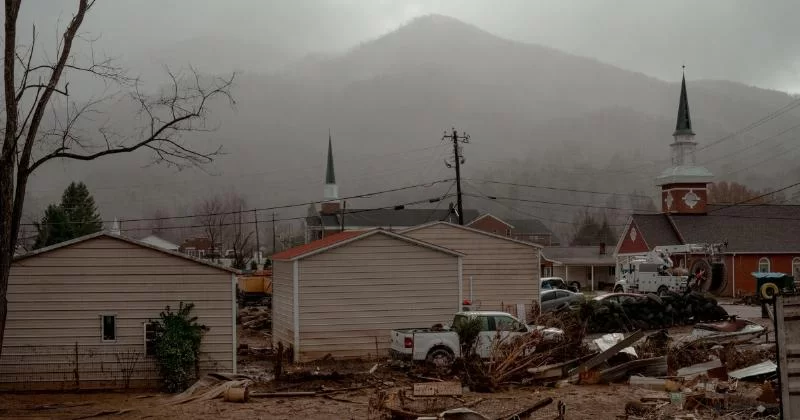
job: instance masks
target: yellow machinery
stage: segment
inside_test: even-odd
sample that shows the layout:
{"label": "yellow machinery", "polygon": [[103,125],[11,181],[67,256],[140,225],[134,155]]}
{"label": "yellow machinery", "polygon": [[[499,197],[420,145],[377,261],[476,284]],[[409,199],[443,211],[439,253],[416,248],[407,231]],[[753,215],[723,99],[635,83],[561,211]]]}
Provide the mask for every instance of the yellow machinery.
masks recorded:
{"label": "yellow machinery", "polygon": [[260,303],[269,305],[272,294],[272,280],[271,271],[262,271],[251,274],[240,276],[237,279],[240,304],[247,304]]}

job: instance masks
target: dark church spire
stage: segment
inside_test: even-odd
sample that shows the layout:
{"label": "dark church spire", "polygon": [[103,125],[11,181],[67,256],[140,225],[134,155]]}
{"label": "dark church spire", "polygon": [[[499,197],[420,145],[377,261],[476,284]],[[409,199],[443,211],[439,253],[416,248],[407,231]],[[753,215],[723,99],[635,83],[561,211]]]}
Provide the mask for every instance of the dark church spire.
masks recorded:
{"label": "dark church spire", "polygon": [[332,140],[331,135],[329,129],[329,141],[327,159],[327,163],[325,180],[325,184],[331,185],[336,184],[334,166],[333,156],[332,149]]}
{"label": "dark church spire", "polygon": [[683,135],[693,135],[695,134],[692,129],[692,125],[688,101],[685,78],[685,73],[682,79],[682,81],[679,105],[675,131],[672,136]]}

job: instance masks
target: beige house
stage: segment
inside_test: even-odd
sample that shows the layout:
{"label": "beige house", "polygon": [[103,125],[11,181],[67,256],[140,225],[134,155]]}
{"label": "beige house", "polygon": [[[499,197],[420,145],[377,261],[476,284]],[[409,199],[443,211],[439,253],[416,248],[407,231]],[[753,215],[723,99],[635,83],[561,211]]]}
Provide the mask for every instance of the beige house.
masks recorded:
{"label": "beige house", "polygon": [[472,228],[444,222],[435,222],[404,230],[401,234],[420,240],[428,242],[464,253],[462,289],[464,298],[470,300],[473,308],[477,310],[496,310],[509,312],[525,320],[531,308],[531,304],[539,299],[540,259],[541,245],[522,241]]}
{"label": "beige house", "polygon": [[148,339],[152,335],[149,321],[157,319],[166,306],[177,309],[181,302],[194,303],[198,322],[210,328],[204,336],[201,348],[200,373],[211,371],[236,371],[236,336],[235,271],[125,237],[100,232],[18,256],[12,265],[8,293],[8,316],[0,364],[0,389],[14,390],[45,389],[51,390],[144,387],[158,386],[159,375]]}
{"label": "beige house", "polygon": [[460,308],[462,293],[460,286],[463,253],[380,229],[362,231],[346,231],[273,255],[273,343],[292,347],[295,361],[299,362],[317,359],[329,354],[337,358],[360,357],[382,357],[388,354],[391,329],[428,326],[449,321]]}

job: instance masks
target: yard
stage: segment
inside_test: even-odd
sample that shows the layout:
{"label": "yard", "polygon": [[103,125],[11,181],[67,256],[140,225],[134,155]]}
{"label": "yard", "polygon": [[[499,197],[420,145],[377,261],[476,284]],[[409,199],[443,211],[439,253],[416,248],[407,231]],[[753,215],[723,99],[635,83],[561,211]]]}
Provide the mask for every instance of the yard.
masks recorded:
{"label": "yard", "polygon": [[[280,381],[268,381],[271,364],[263,357],[253,355],[240,358],[242,372],[263,379],[251,389],[253,393],[327,391],[315,396],[252,397],[247,403],[231,403],[219,399],[172,404],[169,395],[151,392],[133,392],[0,394],[0,417],[35,419],[133,418],[210,419],[226,418],[237,419],[357,419],[376,418],[385,412],[370,411],[371,406],[377,406],[377,397],[411,387],[413,383],[429,381],[416,372],[395,368],[382,361],[374,372],[369,373],[375,362],[360,361],[346,362],[327,360],[290,367],[287,379]],[[468,407],[490,418],[504,418],[545,398],[551,397],[555,401],[530,418],[556,418],[558,401],[562,401],[566,408],[564,419],[616,419],[624,415],[626,404],[647,397],[664,400],[667,393],[622,384],[602,385],[567,385],[561,387],[519,386],[495,393],[466,392],[459,398],[450,398],[450,407]],[[269,336],[252,331],[245,331],[241,341],[256,349],[269,346]],[[760,394],[760,384],[739,382],[737,395],[752,400]],[[757,307],[726,306],[730,313],[748,317],[758,317]],[[679,336],[687,332],[687,327],[671,329],[672,335]],[[699,412],[695,418],[705,418],[709,413]],[[660,410],[678,409],[669,405]],[[337,392],[332,390],[358,388]]]}

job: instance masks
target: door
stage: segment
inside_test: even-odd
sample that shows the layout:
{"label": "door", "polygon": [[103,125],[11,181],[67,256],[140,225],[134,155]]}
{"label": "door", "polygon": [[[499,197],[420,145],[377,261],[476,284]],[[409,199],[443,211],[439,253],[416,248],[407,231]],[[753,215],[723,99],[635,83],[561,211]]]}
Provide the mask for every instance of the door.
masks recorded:
{"label": "door", "polygon": [[496,315],[492,316],[483,316],[487,321],[481,325],[486,325],[486,330],[482,329],[479,336],[477,352],[481,358],[489,358],[494,347],[508,339],[511,336],[515,336],[527,333],[527,329],[525,325],[512,317],[507,315]]}

